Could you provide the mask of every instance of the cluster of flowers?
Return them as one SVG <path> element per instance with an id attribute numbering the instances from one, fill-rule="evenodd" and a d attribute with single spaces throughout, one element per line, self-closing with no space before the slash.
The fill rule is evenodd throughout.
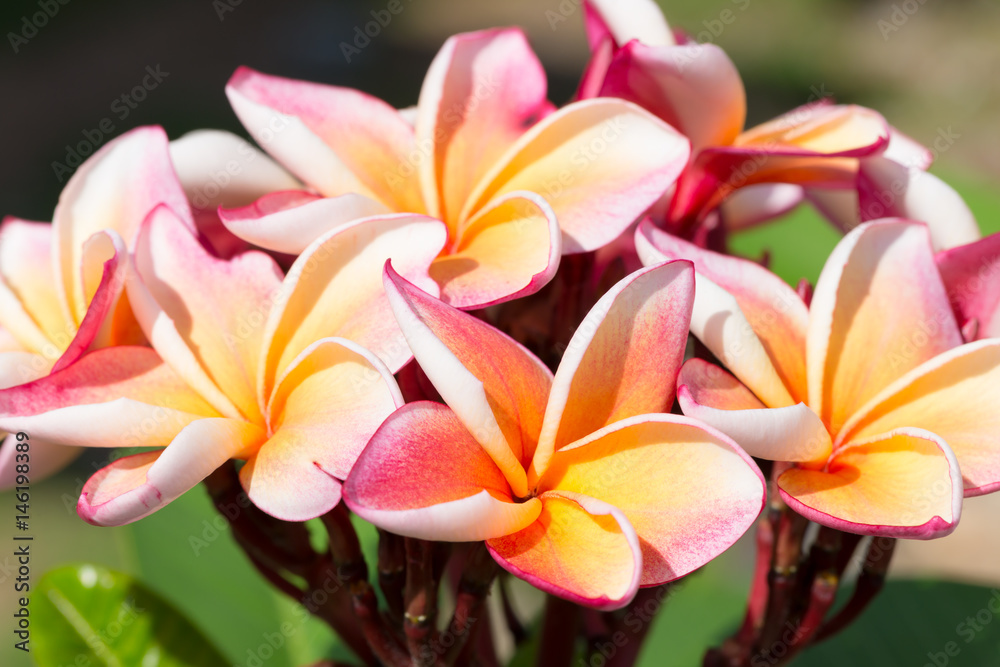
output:
<path id="1" fill-rule="evenodd" d="M 643 587 L 669 582 L 698 568 L 733 544 L 762 512 L 768 487 L 753 458 L 774 461 L 776 489 L 791 509 L 820 524 L 858 534 L 931 539 L 955 529 L 964 498 L 1000 489 L 1000 301 L 1000 236 L 982 238 L 962 198 L 927 170 L 932 154 L 868 109 L 818 100 L 747 131 L 742 80 L 724 52 L 671 30 L 652 2 L 589 1 L 585 6 L 592 56 L 574 101 L 558 109 L 547 100 L 545 72 L 518 29 L 459 34 L 445 42 L 426 75 L 416 108 L 398 110 L 359 91 L 238 70 L 225 88 L 237 116 L 268 156 L 227 132 L 200 131 L 172 142 L 156 127 L 138 128 L 110 142 L 78 169 L 60 198 L 52 224 L 6 218 L 0 237 L 0 429 L 30 433 L 35 477 L 60 469 L 85 447 L 145 447 L 95 473 L 83 488 L 77 512 L 93 525 L 123 525 L 157 511 L 232 459 L 251 502 L 277 519 L 301 522 L 327 513 L 343 500 L 355 514 L 392 533 L 435 541 L 483 541 L 500 566 L 552 594 L 604 610 L 623 606 Z M 846 233 L 814 286 L 791 287 L 757 263 L 722 253 L 727 234 L 774 218 L 808 201 Z M 9 440 L 0 456 L 2 482 L 13 484 L 19 462 Z"/>

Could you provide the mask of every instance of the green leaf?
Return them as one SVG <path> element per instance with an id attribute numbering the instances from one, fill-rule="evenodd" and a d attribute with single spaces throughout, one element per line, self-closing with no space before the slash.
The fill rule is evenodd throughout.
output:
<path id="1" fill-rule="evenodd" d="M 806 651 L 794 664 L 803 667 L 830 667 L 849 664 L 866 667 L 895 664 L 901 665 L 949 667 L 977 667 L 1000 664 L 1000 590 L 949 582 L 914 580 L 891 580 L 860 618 L 838 635 Z"/>
<path id="2" fill-rule="evenodd" d="M 227 663 L 225 659 L 197 628 L 160 597 L 127 575 L 91 564 L 62 566 L 45 574 L 31 595 L 29 605 L 34 633 L 32 639 L 33 656 L 40 667 L 86 664 L 114 667 L 212 667 Z"/>

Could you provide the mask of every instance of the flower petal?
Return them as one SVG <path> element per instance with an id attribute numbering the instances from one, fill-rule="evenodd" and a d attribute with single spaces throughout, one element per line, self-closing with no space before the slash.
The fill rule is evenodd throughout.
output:
<path id="1" fill-rule="evenodd" d="M 605 35 L 610 35 L 620 47 L 635 39 L 650 46 L 669 46 L 675 43 L 672 32 L 658 4 L 652 0 L 585 0 L 587 34 L 592 47 L 599 43 Z"/>
<path id="2" fill-rule="evenodd" d="M 56 238 L 57 274 L 66 310 L 78 326 L 83 321 L 88 305 L 80 275 L 87 275 L 90 270 L 84 263 L 83 248 L 87 239 L 105 229 L 113 230 L 132 248 L 144 219 L 158 204 L 168 206 L 186 227 L 193 230 L 193 220 L 187 200 L 171 164 L 166 134 L 161 127 L 140 127 L 124 134 L 102 147 L 77 170 L 61 194 L 53 219 L 53 227 Z"/>
<path id="3" fill-rule="evenodd" d="M 675 383 L 684 355 L 694 294 L 694 273 L 689 262 L 672 262 L 638 270 L 620 281 L 597 302 L 577 329 L 564 353 L 554 379 L 529 477 L 529 486 L 544 472 L 553 453 L 611 423 L 641 414 L 670 411 L 675 397 Z"/>
<path id="4" fill-rule="evenodd" d="M 854 442 L 834 453 L 825 471 L 797 469 L 786 471 L 777 479 L 781 496 L 790 507 L 803 516 L 822 525 L 857 534 L 922 539 L 941 537 L 953 531 L 959 519 L 962 505 L 962 483 L 958 465 L 948 445 L 936 435 L 919 429 L 903 428 L 862 441 Z"/>
<path id="5" fill-rule="evenodd" d="M 846 236 L 833 251 L 819 278 L 811 304 L 807 345 L 809 402 L 835 435 L 850 416 L 880 391 L 912 369 L 939 354 L 963 343 L 933 257 L 927 227 L 897 219 L 864 224 Z"/>
<path id="6" fill-rule="evenodd" d="M 415 131 L 418 146 L 430 148 L 430 155 L 420 171 L 424 197 L 431 214 L 451 223 L 458 220 L 467 199 L 478 182 L 493 165 L 528 128 L 549 110 L 545 72 L 520 29 L 506 28 L 459 34 L 448 39 L 436 56 L 427 73 L 421 90 Z"/>
<path id="7" fill-rule="evenodd" d="M 89 306 L 77 332 L 69 346 L 53 367 L 52 371 L 58 371 L 73 363 L 89 350 L 116 344 L 127 344 L 140 341 L 131 340 L 124 332 L 134 332 L 137 326 L 127 304 L 119 302 L 124 292 L 128 268 L 128 251 L 123 240 L 112 229 L 97 233 L 86 242 L 84 252 L 88 264 L 93 265 L 103 259 L 103 269 L 99 277 L 93 276 L 89 282 L 84 276 L 84 286 L 88 295 Z M 91 289 L 89 283 L 98 278 L 97 284 Z M 128 319 L 128 324 L 121 324 Z"/>
<path id="8" fill-rule="evenodd" d="M 399 276 L 390 265 L 385 270 L 385 287 L 391 306 L 408 343 L 421 367 L 442 397 L 507 478 L 516 497 L 527 496 L 525 468 L 534 453 L 551 382 L 551 374 L 540 361 L 512 339 L 478 319 L 455 309 L 417 289 Z"/>
<path id="9" fill-rule="evenodd" d="M 75 333 L 75 323 L 66 319 L 60 300 L 54 272 L 54 236 L 51 224 L 6 217 L 0 225 L 0 322 L 19 342 L 22 347 L 57 358 Z"/>
<path id="10" fill-rule="evenodd" d="M 826 218 L 837 229 L 843 234 L 850 232 L 861 223 L 858 195 L 857 189 L 834 189 L 804 188 L 805 196 L 818 212 Z"/>
<path id="11" fill-rule="evenodd" d="M 344 339 L 323 339 L 306 349 L 279 381 L 268 411 L 272 436 L 239 472 L 248 496 L 255 505 L 275 517 L 288 521 L 304 521 L 326 513 L 340 501 L 341 483 L 380 424 L 404 402 L 394 379 L 382 362 L 370 352 Z"/>
<path id="12" fill-rule="evenodd" d="M 527 190 L 543 195 L 555 212 L 563 233 L 563 253 L 568 254 L 594 250 L 614 240 L 670 187 L 686 164 L 690 151 L 689 142 L 675 130 L 641 108 L 622 100 L 600 98 L 573 103 L 553 113 L 527 131 L 479 184 L 461 217 L 468 218 L 490 200 L 514 191 Z"/>
<path id="13" fill-rule="evenodd" d="M 956 348 L 940 355 L 918 367 L 888 387 L 857 413 L 845 427 L 839 440 L 847 442 L 885 432 L 898 427 L 915 427 L 932 432 L 947 442 L 959 462 L 967 496 L 979 495 L 1000 489 L 1000 412 L 996 407 L 1000 401 L 1000 339 L 989 339 Z"/>
<path id="14" fill-rule="evenodd" d="M 106 447 L 164 446 L 186 425 L 199 418 L 219 416 L 217 412 L 173 373 L 151 348 L 122 346 L 91 352 L 67 368 L 34 381 L 0 391 L 0 430 L 28 432 L 32 438 L 65 445 Z"/>
<path id="15" fill-rule="evenodd" d="M 165 449 L 137 454 L 120 459 L 99 470 L 85 484 L 77 506 L 77 512 L 86 522 L 100 526 L 115 526 L 134 522 L 161 508 L 198 484 L 227 460 L 245 455 L 260 445 L 266 434 L 260 427 L 239 420 L 216 418 L 198 420 L 184 428 Z"/>
<path id="16" fill-rule="evenodd" d="M 441 288 L 442 300 L 457 308 L 468 309 L 481 308 L 535 293 L 550 281 L 558 268 L 561 255 L 561 232 L 553 211 L 541 196 L 528 192 L 514 192 L 492 201 L 464 227 L 451 250 L 437 258 L 431 266 L 430 275 Z"/>
<path id="17" fill-rule="evenodd" d="M 404 276 L 437 293 L 437 287 L 427 274 L 428 268 L 444 245 L 446 232 L 442 223 L 426 216 L 405 214 L 362 219 L 331 231 L 315 240 L 295 261 L 274 299 L 275 304 L 265 325 L 263 356 L 258 382 L 258 393 L 265 401 L 270 396 L 278 376 L 310 345 L 320 339 L 334 336 L 348 339 L 374 352 L 395 373 L 412 357 L 389 307 L 382 283 L 382 269 L 390 257 Z"/>
<path id="18" fill-rule="evenodd" d="M 356 90 L 271 76 L 241 66 L 232 76 L 226 87 L 226 93 L 237 115 L 258 144 L 296 175 L 325 196 L 332 197 L 354 192 L 379 201 L 394 211 L 424 213 L 415 166 L 426 157 L 417 151 L 412 128 L 396 110 L 382 101 Z"/>
<path id="19" fill-rule="evenodd" d="M 1000 337 L 1000 232 L 976 242 L 946 250 L 938 254 L 935 259 L 960 325 L 965 332 L 970 325 L 975 328 L 974 339 Z"/>
<path id="20" fill-rule="evenodd" d="M 48 374 L 52 362 L 39 355 L 18 351 L 0 351 L 0 388 L 4 389 L 33 381 Z M 30 479 L 37 482 L 57 473 L 83 452 L 81 448 L 51 444 L 35 438 L 30 442 L 31 472 Z M 0 433 L 0 481 L 0 491 L 11 489 L 16 485 L 17 441 L 13 434 L 4 439 L 6 434 Z"/>
<path id="21" fill-rule="evenodd" d="M 750 186 L 737 190 L 722 203 L 720 207 L 725 228 L 729 231 L 740 231 L 777 218 L 796 208 L 803 200 L 806 194 L 799 185 L 778 183 Z"/>
<path id="22" fill-rule="evenodd" d="M 234 209 L 219 209 L 219 217 L 228 230 L 241 239 L 268 250 L 296 255 L 301 253 L 318 238 L 339 227 L 362 218 L 386 214 L 390 212 L 383 204 L 362 195 L 351 193 L 335 197 L 319 198 L 300 191 L 287 191 L 270 194 L 245 207 Z"/>
<path id="23" fill-rule="evenodd" d="M 84 452 L 84 448 L 49 443 L 39 440 L 31 439 L 30 444 L 30 481 L 36 483 L 48 478 L 64 469 Z M 16 449 L 17 440 L 15 434 L 7 435 L 0 446 L 0 491 L 10 490 L 17 486 L 17 474 L 16 467 L 18 463 L 16 457 L 20 454 Z"/>
<path id="24" fill-rule="evenodd" d="M 610 425 L 577 444 L 556 452 L 539 490 L 574 493 L 598 499 L 620 510 L 638 534 L 642 550 L 643 573 L 640 585 L 649 586 L 670 582 L 695 570 L 729 548 L 751 526 L 765 505 L 767 487 L 759 470 L 746 453 L 724 435 L 684 416 L 664 415 L 642 415 Z"/>
<path id="25" fill-rule="evenodd" d="M 636 245 L 640 256 L 646 264 L 672 259 L 686 259 L 694 262 L 698 275 L 691 330 L 731 370 L 770 407 L 779 407 L 804 400 L 806 394 L 805 339 L 809 315 L 807 306 L 791 287 L 771 272 L 754 262 L 705 250 L 655 228 L 649 220 L 642 222 L 636 236 Z M 766 359 L 759 356 L 761 349 L 766 355 Z M 778 376 L 778 384 L 774 382 L 774 374 Z"/>
<path id="26" fill-rule="evenodd" d="M 539 515 L 541 504 L 537 499 L 515 504 L 505 477 L 479 443 L 475 440 L 452 410 L 439 404 L 422 401 L 405 405 L 387 419 L 358 459 L 344 486 L 344 501 L 354 513 L 377 526 L 401 535 L 439 541 L 476 541 L 510 534 L 530 525 Z"/>
<path id="27" fill-rule="evenodd" d="M 679 180 L 668 214 L 671 221 L 701 220 L 736 189 L 762 183 L 789 183 L 822 188 L 854 188 L 860 158 L 870 157 L 884 151 L 889 142 L 889 126 L 879 114 L 863 107 L 834 105 L 818 102 L 800 108 L 742 133 L 731 146 L 709 147 L 699 153 Z"/>
<path id="28" fill-rule="evenodd" d="M 633 598 L 642 580 L 643 556 L 638 536 L 622 512 L 604 502 L 575 493 L 550 491 L 540 497 L 542 508 L 537 520 L 521 531 L 505 536 L 487 540 L 486 544 L 492 555 L 503 568 L 546 592 L 592 608 L 610 610 L 623 607 Z"/>
<path id="29" fill-rule="evenodd" d="M 181 185 L 192 206 L 198 209 L 213 211 L 220 206 L 230 208 L 248 205 L 268 193 L 280 191 L 301 189 L 302 185 L 279 165 L 244 139 L 229 132 L 217 130 L 195 130 L 169 143 L 170 156 Z"/>
<path id="30" fill-rule="evenodd" d="M 153 346 L 184 379 L 225 415 L 262 424 L 261 408 L 255 389 L 265 321 L 282 281 L 281 271 L 272 258 L 262 252 L 250 251 L 226 261 L 212 256 L 167 208 L 160 207 L 148 219 L 138 240 L 135 252 L 135 263 L 139 279 L 129 284 L 129 295 L 136 317 Z"/>
<path id="31" fill-rule="evenodd" d="M 752 456 L 775 461 L 792 461 L 825 463 L 832 449 L 831 437 L 819 417 L 803 403 L 777 408 L 767 408 L 736 378 L 714 365 L 699 359 L 691 359 L 683 366 L 678 382 L 678 399 L 684 414 L 707 423 L 732 438 Z"/>
<path id="32" fill-rule="evenodd" d="M 908 167 L 884 157 L 874 157 L 861 161 L 857 183 L 862 221 L 888 217 L 899 217 L 927 223 L 935 250 L 942 250 L 974 242 L 981 236 L 974 216 L 968 206 L 957 192 L 937 177 L 919 169 Z"/>
<path id="33" fill-rule="evenodd" d="M 695 44 L 657 48 L 636 41 L 624 45 L 611 62 L 600 96 L 621 98 L 638 104 L 669 124 L 690 139 L 694 153 L 707 146 L 723 146 L 732 144 L 743 128 L 746 112 L 746 97 L 742 81 L 733 63 L 721 48 L 713 44 Z"/>

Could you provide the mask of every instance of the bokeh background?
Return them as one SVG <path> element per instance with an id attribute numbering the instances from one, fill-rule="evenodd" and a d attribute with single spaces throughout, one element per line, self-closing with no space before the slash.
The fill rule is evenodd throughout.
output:
<path id="1" fill-rule="evenodd" d="M 550 98 L 559 104 L 570 98 L 588 55 L 576 0 L 402 0 L 404 10 L 357 52 L 344 50 L 386 0 L 348 2 L 235 0 L 183 0 L 139 3 L 122 0 L 41 0 L 56 12 L 40 27 L 26 27 L 41 8 L 38 1 L 6 0 L 0 7 L 0 142 L 0 214 L 48 221 L 64 183 L 68 150 L 83 141 L 101 143 L 138 124 L 162 124 L 173 139 L 199 127 L 221 128 L 243 133 L 223 94 L 224 83 L 241 63 L 274 74 L 360 88 L 401 107 L 415 103 L 424 72 L 444 38 L 456 32 L 500 25 L 523 25 L 550 75 Z M 660 3 L 672 24 L 727 49 L 745 79 L 751 126 L 822 94 L 879 109 L 896 127 L 929 146 L 940 136 L 952 137 L 932 168 L 964 194 L 985 232 L 1000 231 L 1000 6 L 995 0 L 665 0 Z M 234 664 L 242 666 L 281 622 L 295 618 L 294 633 L 266 664 L 270 667 L 301 666 L 329 654 L 344 655 L 334 636 L 318 622 L 300 623 L 290 604 L 260 582 L 224 528 L 218 531 L 208 499 L 199 488 L 151 517 L 126 528 L 96 529 L 77 519 L 74 508 L 81 485 L 109 453 L 87 454 L 58 478 L 32 485 L 33 579 L 60 563 L 92 561 L 135 575 L 193 619 Z M 799 659 L 797 665 L 931 665 L 949 641 L 960 649 L 946 664 L 973 667 L 1000 665 L 1000 619 L 995 620 L 989 601 L 1000 598 L 1000 499 L 986 497 L 967 501 L 961 526 L 952 536 L 930 543 L 908 542 L 899 547 L 889 587 L 858 625 Z M 684 583 L 658 620 L 642 658 L 643 666 L 698 665 L 704 647 L 729 633 L 741 617 L 750 568 L 750 545 L 742 543 Z M 779 222 L 738 237 L 735 248 L 752 257 L 770 250 L 775 270 L 792 283 L 805 276 L 813 281 L 838 236 L 810 211 L 802 208 Z M 0 620 L 0 665 L 32 664 L 12 648 L 13 549 L 2 546 L 13 535 L 14 498 L 0 493 L 0 515 L 8 507 L 11 527 L 0 531 Z M 133 108 L 117 100 L 142 82 L 149 66 L 163 76 Z M 719 20 L 727 10 L 736 18 L 727 24 Z M 966 618 L 978 618 L 970 637 Z"/>

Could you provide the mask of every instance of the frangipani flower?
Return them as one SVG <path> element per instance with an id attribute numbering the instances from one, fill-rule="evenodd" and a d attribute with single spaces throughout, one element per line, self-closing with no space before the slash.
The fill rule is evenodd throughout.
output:
<path id="1" fill-rule="evenodd" d="M 1000 232 L 972 243 L 941 252 L 935 258 L 954 310 L 965 339 L 969 341 L 990 338 L 1000 338 Z"/>
<path id="2" fill-rule="evenodd" d="M 217 224 L 214 204 L 209 215 L 193 216 L 187 200 L 207 193 L 235 205 L 250 203 L 269 191 L 294 186 L 295 181 L 266 156 L 228 132 L 196 132 L 169 145 L 161 127 L 140 127 L 110 141 L 82 164 L 64 188 L 51 225 L 8 217 L 0 226 L 0 328 L 6 341 L 0 353 L 0 387 L 5 388 L 28 382 L 67 367 L 87 351 L 115 345 L 140 344 L 145 340 L 123 295 L 127 250 L 133 246 L 141 222 L 160 203 L 171 207 L 187 227 L 203 232 L 220 229 L 213 240 L 231 245 L 231 235 Z M 31 466 L 33 482 L 59 471 L 83 450 L 32 438 Z M 0 488 L 14 485 L 14 447 L 6 446 L 0 452 Z M 224 182 L 213 167 L 224 157 L 227 163 L 239 154 L 238 169 L 223 170 Z"/>
<path id="3" fill-rule="evenodd" d="M 28 382 L 72 365 L 86 351 L 111 345 L 142 342 L 142 334 L 124 303 L 118 308 L 124 287 L 127 247 L 146 214 L 162 201 L 186 213 L 186 201 L 170 166 L 165 132 L 157 127 L 142 127 L 129 132 L 109 142 L 84 163 L 70 179 L 58 202 L 52 224 L 6 218 L 0 228 L 0 325 L 16 343 L 16 348 L 0 353 L 1 386 L 8 387 Z M 32 438 L 32 479 L 39 480 L 60 469 L 81 453 L 78 449 L 63 447 Z M 14 447 L 7 445 L 0 455 L 0 486 L 11 486 L 14 478 Z"/>
<path id="4" fill-rule="evenodd" d="M 657 585 L 687 574 L 725 550 L 745 532 L 763 507 L 764 485 L 759 470 L 728 437 L 689 418 L 664 413 L 673 405 L 675 376 L 682 361 L 693 294 L 693 271 L 685 261 L 639 270 L 613 287 L 591 310 L 572 339 L 555 376 L 536 358 L 498 330 L 429 296 L 387 268 L 385 285 L 392 307 L 417 360 L 448 405 L 425 402 L 409 403 L 389 417 L 360 456 L 345 485 L 344 500 L 357 515 L 394 533 L 432 540 L 459 541 L 483 540 L 500 566 L 546 591 L 597 608 L 617 608 L 630 601 L 639 586 Z"/>
<path id="5" fill-rule="evenodd" d="M 959 519 L 963 497 L 991 492 L 1000 486 L 1000 415 L 995 408 L 1000 388 L 1000 339 L 964 344 L 931 250 L 927 226 L 900 219 L 866 223 L 844 237 L 827 262 L 809 306 L 783 281 L 753 262 L 705 251 L 644 224 L 635 238 L 640 255 L 647 264 L 680 257 L 694 261 L 699 276 L 691 329 L 734 375 L 702 360 L 690 360 L 680 372 L 678 398 L 684 412 L 730 435 L 755 457 L 795 463 L 777 479 L 781 495 L 793 509 L 816 522 L 855 533 L 928 539 L 950 533 Z"/>
<path id="6" fill-rule="evenodd" d="M 423 213 L 440 219 L 448 226 L 449 242 L 430 269 L 445 301 L 460 308 L 480 307 L 535 292 L 554 275 L 561 253 L 577 253 L 596 249 L 614 240 L 668 189 L 688 159 L 690 145 L 672 128 L 632 103 L 610 99 L 581 101 L 554 112 L 546 97 L 546 75 L 520 30 L 504 29 L 456 35 L 447 41 L 428 70 L 416 109 L 405 113 L 359 91 L 268 76 L 241 67 L 226 87 L 233 109 L 258 143 L 314 191 L 278 193 L 246 208 L 221 212 L 231 232 L 262 247 L 295 254 L 323 232 L 360 217 L 393 212 Z"/>
<path id="7" fill-rule="evenodd" d="M 145 223 L 134 250 L 135 277 L 128 284 L 128 298 L 151 347 L 120 346 L 94 351 L 70 366 L 41 380 L 0 392 L 0 427 L 22 429 L 43 440 L 86 446 L 134 446 L 167 447 L 119 459 L 95 474 L 84 487 L 77 510 L 91 524 L 114 525 L 137 520 L 178 497 L 230 458 L 246 459 L 239 476 L 252 502 L 281 520 L 306 520 L 329 510 L 340 501 L 340 482 L 375 429 L 403 401 L 391 375 L 411 357 L 388 306 L 381 284 L 381 265 L 392 256 L 405 274 L 433 291 L 427 268 L 444 243 L 445 231 L 440 222 L 423 216 L 388 216 L 323 235 L 300 256 L 285 278 L 271 257 L 254 250 L 224 261 L 207 253 L 183 221 L 167 207 L 157 207 Z"/>
<path id="8" fill-rule="evenodd" d="M 675 127 L 692 141 L 692 159 L 660 212 L 667 229 L 686 232 L 716 210 L 721 210 L 722 222 L 729 231 L 744 229 L 784 214 L 806 199 L 845 233 L 866 220 L 895 216 L 924 221 L 931 227 L 936 248 L 948 248 L 980 238 L 972 213 L 956 192 L 935 176 L 925 173 L 932 160 L 932 153 L 891 126 L 878 113 L 860 106 L 831 104 L 828 99 L 820 99 L 745 131 L 746 99 L 741 77 L 726 53 L 712 43 L 700 44 L 671 32 L 655 4 L 646 0 L 586 1 L 588 37 L 594 54 L 580 90 L 580 97 L 611 96 L 633 101 Z"/>

